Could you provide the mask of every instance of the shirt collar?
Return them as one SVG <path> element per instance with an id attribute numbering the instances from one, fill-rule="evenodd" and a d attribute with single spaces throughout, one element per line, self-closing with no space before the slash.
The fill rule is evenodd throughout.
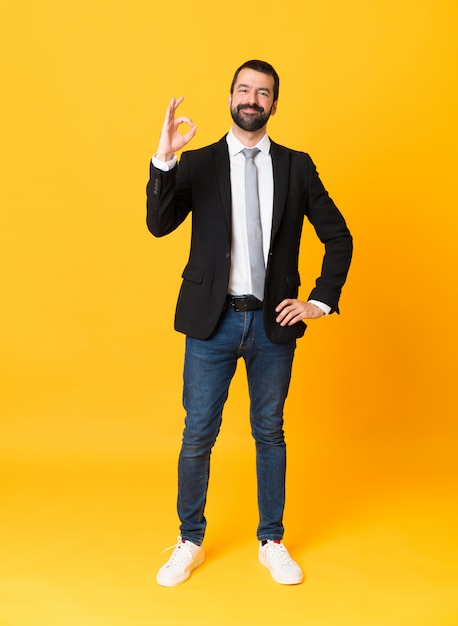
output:
<path id="1" fill-rule="evenodd" d="M 232 128 L 226 136 L 230 156 L 232 157 L 240 153 L 243 149 L 247 147 L 238 140 L 233 133 Z M 267 155 L 269 155 L 271 142 L 267 134 L 265 134 L 255 147 L 256 147 L 262 152 Z"/>

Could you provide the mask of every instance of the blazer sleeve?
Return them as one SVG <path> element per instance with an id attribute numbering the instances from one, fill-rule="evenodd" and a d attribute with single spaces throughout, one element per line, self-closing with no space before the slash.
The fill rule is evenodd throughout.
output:
<path id="1" fill-rule="evenodd" d="M 191 194 L 191 188 L 189 179 L 186 153 L 183 153 L 179 164 L 167 172 L 160 170 L 150 163 L 150 177 L 146 188 L 147 202 L 147 211 L 146 220 L 148 228 L 154 236 L 161 237 L 168 234 L 177 228 L 185 219 L 192 209 Z"/>
<path id="2" fill-rule="evenodd" d="M 339 312 L 338 304 L 342 288 L 346 280 L 351 261 L 353 248 L 353 240 L 344 218 L 330 197 L 323 184 L 312 160 L 310 158 L 311 170 L 308 199 L 306 210 L 306 215 L 315 229 L 317 235 L 325 248 L 322 266 L 321 275 L 317 278 L 315 287 L 311 292 L 308 298 L 327 303 L 331 308 L 331 312 Z"/>

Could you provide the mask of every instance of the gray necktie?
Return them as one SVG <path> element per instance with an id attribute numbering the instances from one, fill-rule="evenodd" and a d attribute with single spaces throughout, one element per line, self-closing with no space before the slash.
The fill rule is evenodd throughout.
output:
<path id="1" fill-rule="evenodd" d="M 246 148 L 242 150 L 245 160 L 245 178 L 246 212 L 247 228 L 252 288 L 253 295 L 262 301 L 264 296 L 265 268 L 265 264 L 263 251 L 262 230 L 260 216 L 257 175 L 257 168 L 254 162 L 254 158 L 259 151 L 258 147 L 250 149 Z"/>

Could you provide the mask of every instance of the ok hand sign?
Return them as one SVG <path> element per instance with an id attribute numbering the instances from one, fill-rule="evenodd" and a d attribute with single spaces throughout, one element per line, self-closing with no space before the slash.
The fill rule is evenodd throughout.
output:
<path id="1" fill-rule="evenodd" d="M 196 131 L 196 127 L 189 117 L 183 116 L 175 118 L 175 114 L 178 107 L 184 99 L 182 96 L 177 99 L 172 98 L 167 108 L 157 151 L 155 156 L 162 161 L 167 161 L 172 159 L 174 153 L 184 147 L 193 137 Z M 183 134 L 178 131 L 178 127 L 184 123 L 190 127 L 187 133 Z"/>

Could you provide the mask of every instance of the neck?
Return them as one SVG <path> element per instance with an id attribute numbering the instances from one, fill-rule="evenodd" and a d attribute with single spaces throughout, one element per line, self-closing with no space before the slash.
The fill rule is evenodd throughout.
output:
<path id="1" fill-rule="evenodd" d="M 249 131 L 245 131 L 235 124 L 232 125 L 232 131 L 234 135 L 241 143 L 247 147 L 254 147 L 263 138 L 266 133 L 266 126 L 265 126 L 258 130 L 253 132 Z"/>

